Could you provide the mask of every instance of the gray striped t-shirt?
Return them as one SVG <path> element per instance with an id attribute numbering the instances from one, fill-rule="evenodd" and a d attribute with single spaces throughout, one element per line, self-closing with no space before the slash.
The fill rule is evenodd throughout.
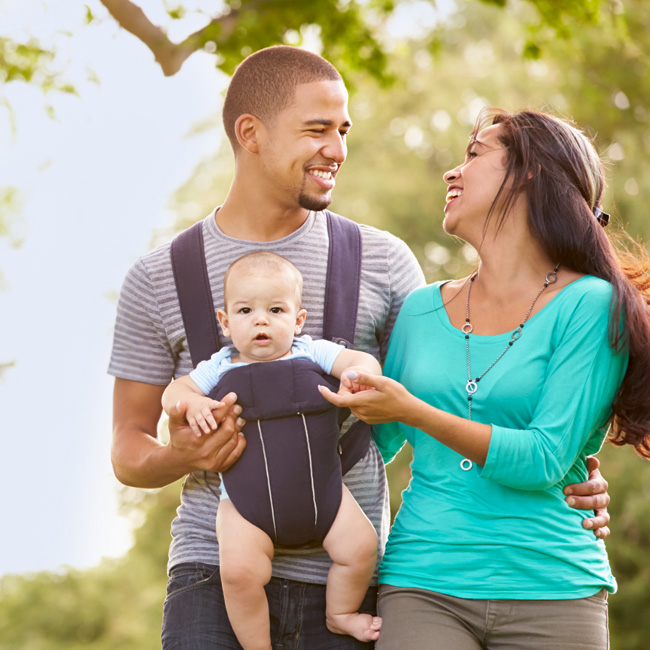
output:
<path id="1" fill-rule="evenodd" d="M 170 244 L 166 244 L 141 257 L 128 273 L 120 293 L 109 373 L 115 377 L 158 385 L 167 385 L 174 378 L 188 374 L 192 367 L 170 262 Z M 383 360 L 390 332 L 406 294 L 425 283 L 423 274 L 413 254 L 403 241 L 384 231 L 361 224 L 362 244 L 362 266 L 359 305 L 354 347 Z M 324 213 L 312 213 L 300 228 L 285 238 L 269 242 L 246 241 L 229 237 L 219 230 L 213 212 L 203 222 L 205 253 L 215 307 L 223 306 L 223 275 L 230 264 L 242 255 L 259 250 L 270 250 L 287 257 L 301 270 L 304 279 L 303 306 L 308 312 L 303 332 L 317 339 L 322 336 L 325 283 L 329 241 Z M 220 479 L 217 473 L 196 472 L 186 477 L 181 494 L 181 502 L 171 528 L 172 537 L 168 568 L 183 562 L 219 563 L 215 529 Z M 387 538 L 389 523 L 388 493 L 383 462 L 377 449 L 372 443 L 369 452 L 344 477 L 345 483 L 379 533 L 379 559 Z M 273 576 L 325 585 L 330 561 L 323 548 L 304 550 L 277 549 L 273 564 Z"/>

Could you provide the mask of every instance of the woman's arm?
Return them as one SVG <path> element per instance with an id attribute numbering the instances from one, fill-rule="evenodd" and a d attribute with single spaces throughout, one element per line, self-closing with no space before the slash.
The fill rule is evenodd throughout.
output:
<path id="1" fill-rule="evenodd" d="M 349 408 L 355 416 L 371 424 L 397 422 L 421 430 L 465 457 L 480 465 L 484 464 L 487 457 L 491 435 L 491 426 L 472 421 L 447 413 L 428 404 L 410 393 L 398 382 L 389 378 L 359 373 L 355 380 L 375 390 L 352 394 L 338 395 L 323 386 L 320 391 L 326 399 L 338 406 Z"/>

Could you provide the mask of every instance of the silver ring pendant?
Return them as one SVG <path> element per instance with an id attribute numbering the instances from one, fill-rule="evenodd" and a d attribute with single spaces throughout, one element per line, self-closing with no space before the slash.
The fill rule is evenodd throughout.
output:
<path id="1" fill-rule="evenodd" d="M 461 331 L 466 334 L 472 333 L 473 329 L 473 325 L 469 322 L 465 322 L 462 327 Z"/>
<path id="2" fill-rule="evenodd" d="M 546 275 L 546 281 L 548 284 L 552 284 L 556 282 L 557 282 L 557 274 L 554 270 Z"/>
<path id="3" fill-rule="evenodd" d="M 466 384 L 466 390 L 469 395 L 470 395 L 474 394 L 477 390 L 478 387 L 476 381 L 472 380 L 468 380 Z"/>
<path id="4" fill-rule="evenodd" d="M 473 466 L 473 462 L 466 458 L 465 458 L 460 462 L 460 466 L 463 471 L 467 471 L 471 470 Z"/>

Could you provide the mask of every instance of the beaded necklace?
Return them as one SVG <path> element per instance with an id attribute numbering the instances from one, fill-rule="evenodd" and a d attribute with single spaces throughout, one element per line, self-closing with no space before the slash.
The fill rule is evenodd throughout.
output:
<path id="1" fill-rule="evenodd" d="M 478 270 L 471 276 L 468 285 L 466 303 L 466 315 L 465 322 L 461 329 L 465 335 L 465 340 L 467 361 L 468 379 L 465 388 L 468 398 L 468 420 L 472 421 L 472 400 L 479 387 L 479 383 L 492 368 L 501 360 L 514 344 L 522 335 L 523 329 L 538 299 L 544 290 L 551 284 L 557 283 L 557 272 L 560 266 L 558 263 L 553 270 L 546 275 L 545 282 L 534 298 L 528 310 L 520 324 L 511 334 L 511 338 L 504 349 L 494 361 L 479 375 L 472 380 L 469 342 L 470 334 L 473 330 L 473 326 L 470 321 L 469 310 L 471 288 L 478 275 Z M 473 467 L 473 463 L 469 459 L 465 458 L 460 463 L 461 470 L 468 471 Z"/>

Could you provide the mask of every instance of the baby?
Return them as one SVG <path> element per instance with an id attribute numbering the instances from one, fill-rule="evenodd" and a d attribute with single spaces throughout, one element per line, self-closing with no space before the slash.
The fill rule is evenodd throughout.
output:
<path id="1" fill-rule="evenodd" d="M 181 400 L 187 403 L 186 419 L 196 435 L 208 435 L 218 427 L 211 411 L 223 405 L 209 396 L 226 373 L 250 364 L 282 360 L 293 361 L 301 373 L 305 360 L 318 365 L 322 371 L 341 380 L 339 394 L 368 389 L 348 379 L 346 371 L 382 374 L 377 359 L 366 353 L 347 349 L 330 341 L 312 339 L 308 336 L 299 337 L 307 312 L 301 308 L 302 278 L 299 270 L 286 258 L 271 252 L 258 252 L 241 257 L 231 265 L 224 277 L 224 308 L 216 313 L 224 335 L 231 337 L 233 344 L 214 354 L 211 359 L 200 363 L 190 375 L 179 378 L 167 387 L 161 400 L 166 413 Z M 229 618 L 235 633 L 244 650 L 271 650 L 268 606 L 264 587 L 271 577 L 274 541 L 278 539 L 276 521 L 282 519 L 273 496 L 269 494 L 271 525 L 260 528 L 242 515 L 232 502 L 244 503 L 243 497 L 235 497 L 236 482 L 229 483 L 229 473 L 233 473 L 251 451 L 253 434 L 249 435 L 244 428 L 249 444 L 242 457 L 224 477 L 225 487 L 232 492 L 232 499 L 223 491 L 216 522 L 224 597 Z M 351 635 L 362 641 L 375 641 L 380 635 L 381 618 L 357 612 L 367 590 L 376 564 L 377 536 L 372 525 L 346 487 L 338 480 L 333 498 L 334 510 L 322 533 L 322 544 L 332 560 L 326 591 L 326 624 L 332 632 Z M 263 482 L 263 489 L 272 492 L 268 466 L 265 471 L 249 471 L 243 479 L 247 482 Z M 307 440 L 311 485 L 323 459 L 320 453 L 313 454 Z M 287 455 L 281 470 L 289 479 L 303 468 L 291 464 L 291 456 Z M 264 439 L 260 428 L 261 451 L 265 465 L 275 439 Z M 331 446 L 335 451 L 339 433 L 334 416 Z M 299 413 L 303 420 L 297 424 L 308 433 L 307 417 Z M 302 378 L 292 384 L 298 390 L 304 389 Z M 314 507 L 309 516 L 313 519 L 318 507 L 314 491 Z M 324 411 L 328 404 L 317 395 L 324 405 L 319 410 Z M 335 463 L 340 475 L 340 465 L 335 458 Z"/>

